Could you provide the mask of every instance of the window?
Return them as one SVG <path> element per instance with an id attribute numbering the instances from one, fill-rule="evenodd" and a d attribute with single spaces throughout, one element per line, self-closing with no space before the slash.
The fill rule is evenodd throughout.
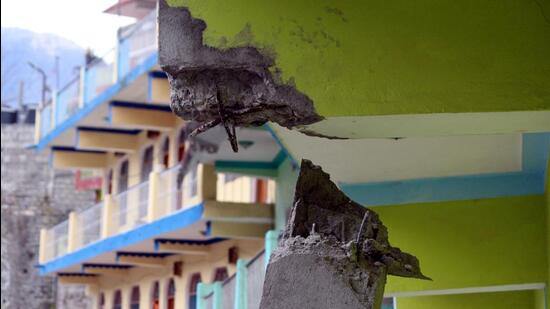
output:
<path id="1" fill-rule="evenodd" d="M 113 301 L 113 309 L 122 309 L 122 297 L 120 289 L 119 291 L 118 289 L 115 293 Z"/>
<path id="2" fill-rule="evenodd" d="M 170 153 L 170 139 L 167 137 L 166 137 L 163 144 L 162 149 L 162 157 L 161 155 L 163 165 L 166 167 L 170 166 L 169 165 Z"/>
<path id="3" fill-rule="evenodd" d="M 105 307 L 105 298 L 104 293 L 101 293 L 99 297 L 98 304 L 98 309 L 104 309 Z"/>
<path id="4" fill-rule="evenodd" d="M 255 202 L 258 203 L 267 203 L 268 193 L 268 181 L 265 179 L 256 179 L 256 183 Z"/>
<path id="5" fill-rule="evenodd" d="M 226 267 L 220 267 L 216 268 L 214 274 L 213 279 L 214 283 L 216 281 L 225 281 L 228 277 L 228 272 Z"/>
<path id="6" fill-rule="evenodd" d="M 132 289 L 131 293 L 130 302 L 130 308 L 133 309 L 139 309 L 140 307 L 140 291 L 139 286 L 134 286 Z"/>
<path id="7" fill-rule="evenodd" d="M 153 167 L 153 146 L 148 146 L 143 153 L 142 159 L 141 172 L 141 181 L 147 181 L 149 177 L 149 175 L 152 171 Z"/>
<path id="8" fill-rule="evenodd" d="M 195 273 L 191 275 L 191 276 L 189 288 L 189 301 L 188 299 L 189 307 L 187 308 L 196 308 L 197 296 L 197 288 L 198 284 L 202 281 L 200 273 Z"/>
<path id="9" fill-rule="evenodd" d="M 167 294 L 167 309 L 174 309 L 175 307 L 175 283 L 173 279 L 170 279 L 168 283 Z M 189 307 L 192 308 L 196 308 L 194 307 Z"/>
<path id="10" fill-rule="evenodd" d="M 154 282 L 151 293 L 152 307 L 152 309 L 158 309 L 160 308 L 159 301 L 159 282 L 157 281 L 155 282 Z"/>

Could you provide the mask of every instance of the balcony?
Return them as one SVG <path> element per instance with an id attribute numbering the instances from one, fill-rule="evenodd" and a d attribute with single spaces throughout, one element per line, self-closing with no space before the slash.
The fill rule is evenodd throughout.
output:
<path id="1" fill-rule="evenodd" d="M 275 200 L 275 184 L 273 180 L 219 173 L 211 165 L 199 164 L 183 177 L 182 185 L 178 187 L 179 166 L 150 174 L 149 180 L 131 187 L 125 191 L 112 196 L 106 195 L 103 201 L 83 211 L 71 213 L 66 221 L 47 230 L 42 230 L 40 244 L 41 250 L 40 261 L 42 265 L 59 263 L 67 255 L 77 256 L 91 247 L 94 254 L 101 255 L 99 248 L 105 248 L 104 242 L 121 241 L 118 248 L 113 249 L 114 245 L 103 253 L 108 256 L 113 254 L 113 250 L 124 251 L 129 247 L 136 246 L 143 252 L 158 253 L 178 251 L 177 245 L 163 243 L 162 240 L 181 239 L 182 235 L 187 239 L 206 241 L 231 237 L 242 238 L 262 238 L 267 230 L 272 229 L 273 217 L 273 204 Z M 187 225 L 179 227 L 167 221 L 174 218 L 178 223 L 185 221 Z M 91 255 L 79 263 L 96 261 L 97 256 Z M 70 263 L 61 268 L 66 270 L 75 267 L 74 258 Z M 191 213 L 200 215 L 192 218 Z M 99 257 L 102 262 L 108 259 Z M 136 239 L 133 243 L 129 239 Z"/>
<path id="2" fill-rule="evenodd" d="M 46 143 L 54 141 L 57 145 L 67 143 L 63 138 L 58 136 L 60 132 L 53 133 L 58 128 L 65 130 L 70 127 L 68 120 L 78 120 L 73 118 L 83 110 L 91 111 L 103 103 L 115 98 L 124 99 L 126 95 L 116 97 L 122 89 L 144 74 L 157 67 L 156 55 L 157 51 L 156 40 L 156 11 L 154 11 L 136 23 L 120 30 L 118 36 L 118 45 L 83 67 L 73 80 L 60 89 L 56 89 L 51 100 L 39 107 L 36 115 L 35 142 L 43 148 Z M 132 99 L 147 100 L 147 88 L 139 98 L 135 96 L 136 91 L 128 91 L 127 97 Z M 102 122 L 97 119 L 87 119 L 85 123 L 99 126 Z M 146 88 L 147 80 L 137 88 Z M 84 118 L 82 114 L 75 118 Z"/>

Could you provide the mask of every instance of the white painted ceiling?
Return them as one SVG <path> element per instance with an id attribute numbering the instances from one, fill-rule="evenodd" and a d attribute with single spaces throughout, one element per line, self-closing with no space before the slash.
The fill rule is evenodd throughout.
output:
<path id="1" fill-rule="evenodd" d="M 510 172 L 520 171 L 522 159 L 522 134 L 478 135 L 390 139 L 365 139 L 333 140 L 305 135 L 276 125 L 271 125 L 283 143 L 297 161 L 306 158 L 323 167 L 335 181 L 350 183 L 372 182 L 479 174 Z"/>

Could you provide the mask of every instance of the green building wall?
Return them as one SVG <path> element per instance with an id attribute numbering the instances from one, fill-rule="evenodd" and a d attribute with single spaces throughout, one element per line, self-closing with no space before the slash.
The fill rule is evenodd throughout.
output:
<path id="1" fill-rule="evenodd" d="M 222 48 L 252 45 L 273 56 L 283 81 L 295 84 L 297 88 L 312 99 L 319 114 L 325 117 L 429 113 L 484 112 L 550 109 L 550 28 L 548 18 L 550 14 L 550 2 L 523 0 L 436 1 L 428 0 L 409 1 L 405 0 L 387 1 L 376 0 L 362 1 L 292 1 L 288 0 L 274 1 L 239 0 L 232 1 L 168 0 L 169 5 L 188 7 L 194 17 L 204 20 L 207 26 L 203 41 L 210 46 Z"/>
<path id="2" fill-rule="evenodd" d="M 397 298 L 397 309 L 429 309 L 433 308 L 456 309 L 486 309 L 490 308 L 507 309 L 543 309 L 536 302 L 536 291 L 515 291 L 513 292 L 503 292 L 489 293 L 469 294 L 447 295 L 412 297 L 407 297 Z"/>
<path id="3" fill-rule="evenodd" d="M 394 245 L 417 256 L 421 262 L 423 273 L 431 277 L 433 281 L 416 280 L 390 276 L 387 285 L 387 292 L 452 289 L 460 288 L 547 282 L 547 258 L 545 209 L 543 196 L 514 197 L 392 206 L 384 206 L 375 208 L 388 228 L 390 241 Z"/>

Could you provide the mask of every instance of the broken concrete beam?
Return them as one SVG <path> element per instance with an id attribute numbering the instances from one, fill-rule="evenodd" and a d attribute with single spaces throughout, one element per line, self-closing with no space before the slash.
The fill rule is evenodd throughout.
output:
<path id="1" fill-rule="evenodd" d="M 297 183 L 293 209 L 279 246 L 271 256 L 267 271 L 260 309 L 283 308 L 360 308 L 377 309 L 381 306 L 387 274 L 412 278 L 429 279 L 421 273 L 417 258 L 390 245 L 387 230 L 376 213 L 352 201 L 330 180 L 330 176 L 309 161 L 303 160 Z"/>
<path id="2" fill-rule="evenodd" d="M 252 46 L 223 49 L 212 48 L 203 44 L 203 35 L 206 25 L 204 21 L 194 18 L 186 8 L 171 8 L 163 0 L 159 1 L 159 59 L 162 69 L 167 73 L 171 91 L 171 107 L 175 114 L 185 120 L 195 120 L 201 124 L 192 135 L 196 135 L 217 125 L 224 125 L 233 149 L 237 150 L 235 126 L 259 126 L 270 120 L 288 128 L 314 123 L 322 119 L 315 111 L 312 100 L 291 85 L 283 83 L 271 73 L 274 63 L 274 59 Z"/>

